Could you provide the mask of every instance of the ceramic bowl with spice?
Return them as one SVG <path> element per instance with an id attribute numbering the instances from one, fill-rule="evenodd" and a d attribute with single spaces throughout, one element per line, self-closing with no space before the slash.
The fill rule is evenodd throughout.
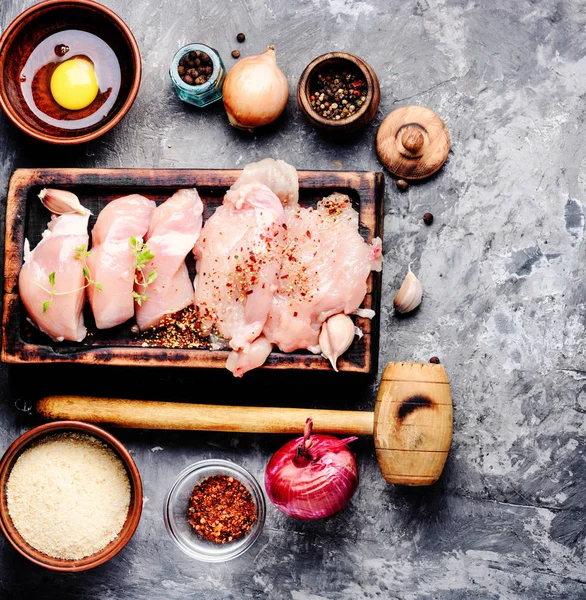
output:
<path id="1" fill-rule="evenodd" d="M 131 455 L 121 442 L 104 430 L 93 425 L 75 421 L 57 421 L 33 428 L 18 438 L 6 451 L 0 463 L 0 528 L 11 545 L 22 555 L 37 565 L 56 571 L 75 572 L 87 570 L 106 562 L 122 550 L 134 534 L 141 516 L 143 499 L 140 475 Z"/>
<path id="2" fill-rule="evenodd" d="M 216 50 L 202 43 L 193 43 L 183 47 L 176 52 L 170 65 L 169 74 L 175 90 L 179 98 L 183 101 L 201 108 L 222 98 L 222 88 L 226 73 L 222 59 Z"/>
<path id="3" fill-rule="evenodd" d="M 142 66 L 139 48 L 131 31 L 122 19 L 110 9 L 93 0 L 45 0 L 25 10 L 10 23 L 0 38 L 0 106 L 14 125 L 27 134 L 44 142 L 64 145 L 77 144 L 95 139 L 114 128 L 127 114 L 135 100 L 140 86 Z"/>
<path id="4" fill-rule="evenodd" d="M 167 496 L 164 508 L 164 520 L 171 538 L 184 553 L 198 560 L 208 562 L 224 562 L 240 556 L 252 546 L 261 533 L 264 525 L 266 510 L 266 503 L 262 489 L 252 474 L 242 467 L 230 461 L 219 459 L 210 459 L 195 463 L 186 468 L 178 475 Z"/>
<path id="5" fill-rule="evenodd" d="M 343 52 L 331 52 L 318 57 L 308 64 L 298 81 L 297 92 L 298 104 L 307 121 L 315 127 L 330 134 L 343 135 L 354 134 L 372 121 L 378 109 L 380 101 L 380 86 L 376 73 L 368 63 L 358 56 Z"/>

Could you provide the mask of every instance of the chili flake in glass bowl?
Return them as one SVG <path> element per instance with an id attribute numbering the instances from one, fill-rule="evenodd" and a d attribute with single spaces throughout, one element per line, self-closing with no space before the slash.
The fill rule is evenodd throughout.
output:
<path id="1" fill-rule="evenodd" d="M 266 511 L 266 503 L 262 489 L 252 474 L 242 467 L 230 461 L 218 459 L 209 459 L 192 464 L 180 473 L 173 484 L 166 498 L 164 509 L 165 524 L 172 539 L 183 552 L 195 559 L 207 562 L 222 562 L 238 557 L 251 547 L 263 530 Z"/>

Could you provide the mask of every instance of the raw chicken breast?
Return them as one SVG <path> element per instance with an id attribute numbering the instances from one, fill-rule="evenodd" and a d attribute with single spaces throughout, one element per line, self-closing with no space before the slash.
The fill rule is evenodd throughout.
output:
<path id="1" fill-rule="evenodd" d="M 263 334 L 284 352 L 290 352 L 302 348 L 316 353 L 320 352 L 318 340 L 321 324 L 329 317 L 338 313 L 350 314 L 358 309 L 366 294 L 367 288 L 366 284 L 370 271 L 381 269 L 381 240 L 377 237 L 371 245 L 367 244 L 358 231 L 358 215 L 352 206 L 348 196 L 336 193 L 320 201 L 316 208 L 300 208 L 288 215 L 287 224 L 288 243 L 283 258 L 278 287 Z"/>
<path id="2" fill-rule="evenodd" d="M 146 294 L 147 298 L 135 307 L 137 324 L 141 331 L 157 326 L 165 315 L 180 311 L 193 303 L 193 287 L 185 261 L 187 254 L 192 250 L 200 235 L 202 224 L 203 204 L 196 189 L 183 189 L 178 191 L 170 198 L 153 210 L 145 242 L 155 257 L 146 264 L 143 270 L 145 281 L 155 269 L 157 274 L 156 279 L 145 288 L 139 285 L 134 286 L 138 295 Z"/>
<path id="3" fill-rule="evenodd" d="M 235 377 L 242 377 L 246 372 L 263 365 L 273 349 L 273 344 L 267 340 L 265 336 L 262 335 L 257 338 L 248 346 L 246 350 L 234 350 L 230 353 L 226 362 L 226 368 L 232 372 Z"/>
<path id="4" fill-rule="evenodd" d="M 92 246 L 91 253 L 87 260 L 89 270 L 93 280 L 101 284 L 101 291 L 95 286 L 88 287 L 88 295 L 98 330 L 110 328 L 121 324 L 134 317 L 135 309 L 135 301 L 133 295 L 136 258 L 130 245 L 130 237 L 143 238 L 149 227 L 151 215 L 156 206 L 155 202 L 136 194 L 112 200 L 100 213 L 92 232 Z"/>
<path id="5" fill-rule="evenodd" d="M 243 186 L 252 183 L 261 183 L 267 186 L 281 201 L 286 209 L 295 208 L 298 204 L 299 191 L 298 176 L 295 168 L 282 160 L 275 160 L 271 158 L 266 158 L 258 162 L 249 164 L 244 167 L 240 176 L 230 189 L 234 192 Z"/>
<path id="6" fill-rule="evenodd" d="M 85 338 L 87 332 L 82 314 L 86 293 L 84 286 L 86 281 L 83 271 L 83 260 L 76 258 L 82 248 L 82 252 L 87 250 L 89 238 L 87 229 L 90 215 L 88 210 L 84 216 L 76 213 L 52 217 L 42 239 L 32 252 L 26 253 L 18 281 L 20 297 L 28 314 L 35 325 L 54 340 L 59 342 L 65 340 L 80 342 Z M 54 273 L 54 296 L 50 297 L 51 283 L 50 276 Z"/>
<path id="7" fill-rule="evenodd" d="M 223 203 L 205 223 L 200 239 L 194 250 L 196 258 L 195 302 L 207 330 L 215 329 L 221 337 L 230 341 L 230 346 L 235 350 L 247 350 L 250 344 L 261 334 L 271 306 L 279 272 L 285 236 L 285 214 L 280 200 L 267 186 L 257 183 L 240 186 L 227 192 Z"/>

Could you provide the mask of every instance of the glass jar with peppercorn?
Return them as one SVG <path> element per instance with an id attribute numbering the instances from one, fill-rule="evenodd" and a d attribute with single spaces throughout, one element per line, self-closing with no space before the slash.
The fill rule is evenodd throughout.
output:
<path id="1" fill-rule="evenodd" d="M 221 99 L 223 82 L 226 74 L 223 62 L 216 50 L 204 44 L 198 43 L 192 43 L 178 50 L 171 63 L 169 73 L 176 92 L 180 99 L 195 106 L 202 107 Z"/>

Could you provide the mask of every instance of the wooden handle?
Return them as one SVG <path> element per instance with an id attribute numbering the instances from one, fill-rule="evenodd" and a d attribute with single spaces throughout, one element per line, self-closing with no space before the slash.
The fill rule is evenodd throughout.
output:
<path id="1" fill-rule="evenodd" d="M 407 485 L 429 485 L 437 481 L 444 467 L 452 440 L 452 399 L 448 377 L 442 365 L 422 363 L 388 363 L 382 377 L 375 406 L 374 440 L 379 464 L 384 478 L 391 483 Z"/>
<path id="2" fill-rule="evenodd" d="M 348 435 L 373 435 L 373 412 L 259 407 L 223 406 L 182 403 L 73 396 L 49 396 L 37 401 L 36 414 L 48 420 L 77 420 L 105 424 L 118 427 L 137 428 L 266 433 L 302 433 L 307 417 L 313 417 L 313 432 L 325 432 Z"/>

